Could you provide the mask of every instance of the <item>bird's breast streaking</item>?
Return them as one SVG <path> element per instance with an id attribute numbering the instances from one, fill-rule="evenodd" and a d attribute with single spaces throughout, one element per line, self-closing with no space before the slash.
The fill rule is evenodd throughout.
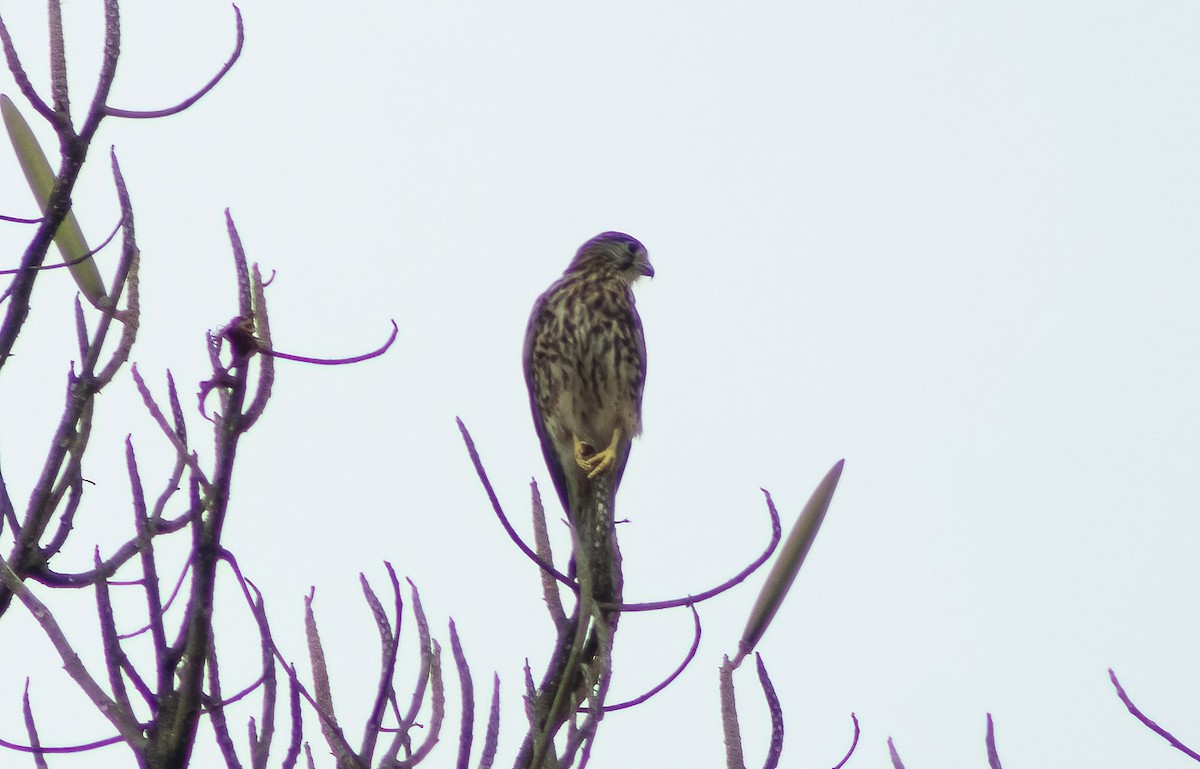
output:
<path id="1" fill-rule="evenodd" d="M 638 277 L 654 275 L 645 247 L 632 236 L 608 231 L 586 242 L 577 252 L 561 278 L 536 300 L 526 332 L 524 364 L 534 422 L 550 472 L 569 517 L 582 487 L 602 473 L 613 472 L 610 494 L 615 494 L 628 454 L 631 439 L 641 431 L 641 406 L 646 370 L 646 351 L 641 323 L 630 286 Z"/>

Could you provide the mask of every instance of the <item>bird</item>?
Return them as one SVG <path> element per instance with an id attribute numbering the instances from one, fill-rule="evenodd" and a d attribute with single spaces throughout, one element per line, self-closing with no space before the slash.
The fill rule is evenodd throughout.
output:
<path id="1" fill-rule="evenodd" d="M 555 767 L 552 742 L 555 733 L 586 698 L 594 703 L 592 712 L 600 713 L 622 595 L 621 558 L 615 531 L 615 497 L 628 460 L 633 438 L 641 434 L 643 393 L 646 379 L 646 345 L 631 286 L 640 278 L 655 276 L 645 245 L 627 233 L 608 231 L 591 238 L 578 249 L 562 276 L 535 300 L 526 331 L 523 359 L 533 421 L 548 470 L 572 529 L 572 575 L 576 578 L 579 597 L 574 616 L 560 630 L 553 663 L 533 704 L 534 727 L 522 748 L 518 765 L 542 769 L 544 760 Z"/>
<path id="2" fill-rule="evenodd" d="M 536 299 L 525 333 L 524 370 L 534 424 L 550 475 L 569 521 L 578 528 L 585 498 L 599 477 L 607 475 L 610 495 L 614 497 L 625 467 L 632 439 L 641 433 L 641 412 L 646 373 L 646 349 L 643 330 L 631 289 L 636 279 L 655 276 L 645 246 L 633 236 L 609 230 L 590 239 L 579 248 L 561 277 Z"/>

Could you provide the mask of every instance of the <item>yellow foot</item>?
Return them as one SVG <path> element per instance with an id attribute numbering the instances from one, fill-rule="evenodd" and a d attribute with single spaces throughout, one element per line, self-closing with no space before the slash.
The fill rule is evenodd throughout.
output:
<path id="1" fill-rule="evenodd" d="M 609 446 L 602 450 L 598 451 L 590 445 L 575 438 L 574 445 L 575 458 L 579 467 L 588 472 L 588 478 L 591 479 L 613 467 L 616 462 L 621 433 L 620 428 L 615 428 Z"/>

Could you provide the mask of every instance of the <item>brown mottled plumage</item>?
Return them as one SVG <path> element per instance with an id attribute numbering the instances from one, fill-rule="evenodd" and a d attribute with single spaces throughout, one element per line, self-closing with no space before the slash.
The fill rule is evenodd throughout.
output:
<path id="1" fill-rule="evenodd" d="M 568 517 L 574 524 L 582 501 L 600 474 L 611 471 L 610 502 L 620 483 L 632 438 L 640 433 L 642 395 L 646 372 L 646 349 L 641 325 L 630 286 L 639 276 L 654 276 L 645 247 L 632 236 L 608 231 L 586 242 L 578 251 L 561 278 L 536 300 L 527 329 L 524 353 L 525 374 L 534 421 L 551 476 Z"/>
<path id="2" fill-rule="evenodd" d="M 638 278 L 655 274 L 643 245 L 629 235 L 606 231 L 582 245 L 562 276 L 535 303 L 526 332 L 524 366 L 534 422 L 549 471 L 573 529 L 573 558 L 579 590 L 579 601 L 573 619 L 560 629 L 553 661 L 533 703 L 533 727 L 519 753 L 517 767 L 558 767 L 553 748 L 554 735 L 586 699 L 598 719 L 606 690 L 611 650 L 622 598 L 621 558 L 615 531 L 614 503 L 633 437 L 641 432 L 641 405 L 646 372 L 646 349 L 630 285 Z"/>

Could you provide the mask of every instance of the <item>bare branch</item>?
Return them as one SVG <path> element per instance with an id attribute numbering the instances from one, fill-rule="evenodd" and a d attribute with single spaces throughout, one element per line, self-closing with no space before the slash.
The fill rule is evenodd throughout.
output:
<path id="1" fill-rule="evenodd" d="M 87 250 L 80 255 L 63 261 L 59 263 L 27 268 L 21 267 L 0 270 L 0 275 L 13 275 L 24 272 L 47 272 L 60 269 L 73 267 L 93 258 L 109 245 L 122 228 L 122 221 L 118 221 L 109 234 L 96 248 Z M 0 216 L 0 220 L 12 220 L 12 217 Z M 41 222 L 40 218 L 32 222 Z"/>
<path id="2" fill-rule="evenodd" d="M 111 166 L 122 215 L 121 219 L 123 239 L 122 252 L 107 300 L 109 303 L 104 312 L 91 351 L 87 371 L 91 371 L 100 353 L 100 347 L 111 321 L 115 317 L 121 321 L 123 327 L 121 340 L 106 366 L 96 378 L 95 388 L 99 390 L 108 383 L 127 360 L 136 338 L 140 320 L 139 281 L 140 253 L 137 248 L 132 205 L 114 150 L 111 154 Z M 123 312 L 115 309 L 123 288 L 127 288 L 126 308 Z"/>
<path id="3" fill-rule="evenodd" d="M 537 554 L 544 563 L 553 564 L 553 558 L 544 510 L 536 480 L 531 479 L 532 515 L 534 534 L 534 541 Z M 555 628 L 561 627 L 566 621 L 566 614 L 558 590 L 558 581 L 554 575 L 543 569 L 540 574 L 545 602 Z"/>
<path id="4" fill-rule="evenodd" d="M 163 616 L 164 611 L 159 588 L 159 581 L 153 547 L 153 534 L 147 513 L 145 498 L 131 437 L 126 437 L 126 455 L 133 502 L 135 525 L 143 575 L 142 587 L 147 603 L 147 613 L 155 657 L 158 661 L 166 658 L 167 646 Z M 100 566 L 98 556 L 95 565 Z M 104 580 L 100 579 L 97 584 L 103 584 Z"/>
<path id="5" fill-rule="evenodd" d="M 489 714 L 489 718 L 478 769 L 491 769 L 497 752 L 500 720 L 500 678 L 494 674 L 493 679 L 493 690 Z"/>
<path id="6" fill-rule="evenodd" d="M 315 593 L 311 592 L 305 599 L 305 623 L 310 662 L 313 673 L 313 683 L 318 711 L 323 714 L 321 727 L 327 743 L 334 753 L 339 767 L 357 764 L 357 759 L 349 749 L 343 737 L 341 728 L 338 724 L 333 704 L 327 665 L 312 605 Z"/>
<path id="7" fill-rule="evenodd" d="M 450 619 L 449 628 L 452 652 L 460 680 L 462 710 L 460 724 L 459 750 L 457 764 L 457 769 L 467 769 L 469 762 L 473 739 L 474 699 L 473 684 L 468 663 L 463 652 L 454 621 Z"/>
<path id="8" fill-rule="evenodd" d="M 36 769 L 49 769 L 42 750 L 35 720 L 32 711 L 29 690 L 30 680 L 26 678 L 22 701 L 25 724 L 29 738 L 31 751 L 35 762 Z"/>
<path id="9" fill-rule="evenodd" d="M 994 726 L 991 713 L 987 713 L 987 726 L 985 742 L 987 750 L 990 769 L 1002 769 L 995 742 Z"/>
<path id="10" fill-rule="evenodd" d="M 505 530 L 521 551 L 545 572 L 552 575 L 559 581 L 578 593 L 579 588 L 572 580 L 555 569 L 552 564 L 546 562 L 521 539 L 512 526 L 504 512 L 486 474 L 473 441 L 465 425 L 460 418 L 455 418 L 467 448 L 468 452 L 495 512 Z"/>
<path id="11" fill-rule="evenodd" d="M 850 713 L 854 728 L 852 743 L 846 754 L 841 761 L 831 769 L 842 769 L 853 755 L 859 742 L 860 732 L 860 726 L 855 713 Z"/>
<path id="12" fill-rule="evenodd" d="M 441 727 L 444 719 L 445 705 L 445 699 L 440 652 L 441 648 L 437 642 L 433 640 L 429 672 L 431 696 L 430 701 L 431 712 L 429 722 L 429 728 L 425 739 L 413 754 L 411 759 L 405 763 L 407 767 L 415 766 L 427 756 L 439 740 Z"/>
<path id="13" fill-rule="evenodd" d="M 136 749 L 143 747 L 145 742 L 141 727 L 132 717 L 104 692 L 88 672 L 47 607 L 34 596 L 8 564 L 0 560 L 0 575 L 10 591 L 22 602 L 38 622 L 58 652 L 66 671 L 105 717 L 116 727 L 124 741 Z"/>
<path id="14" fill-rule="evenodd" d="M 242 420 L 242 430 L 249 430 L 261 416 L 271 395 L 274 381 L 274 359 L 269 355 L 260 356 L 260 369 L 255 397 L 251 404 L 246 410 Z M 259 344 L 266 350 L 272 349 L 272 343 L 263 282 L 257 263 L 255 264 L 251 274 L 255 332 Z"/>
<path id="15" fill-rule="evenodd" d="M 97 84 L 87 116 L 79 132 L 79 142 L 85 146 L 91 139 L 106 113 L 105 107 L 115 76 L 121 41 L 119 8 L 117 0 L 104 0 L 106 33 L 102 60 L 97 79 Z"/>
<path id="16" fill-rule="evenodd" d="M 255 588 L 255 601 L 250 608 L 258 626 L 260 638 L 260 657 L 264 693 L 260 712 L 262 727 L 260 739 L 251 741 L 251 764 L 254 769 L 266 769 L 271 744 L 274 738 L 275 726 L 275 709 L 277 694 L 277 682 L 273 655 L 274 645 L 265 608 L 265 602 L 260 592 Z"/>
<path id="17" fill-rule="evenodd" d="M 177 114 L 187 109 L 214 88 L 231 69 L 240 56 L 244 42 L 244 29 L 242 16 L 237 5 L 232 5 L 235 12 L 237 37 L 234 51 L 218 73 L 200 90 L 175 106 L 164 109 L 145 111 L 120 109 L 112 107 L 105 107 L 106 114 L 113 117 L 136 119 L 146 119 L 162 117 Z"/>
<path id="18" fill-rule="evenodd" d="M 774 552 L 781 538 L 782 532 L 780 519 L 769 492 L 763 490 L 772 526 L 772 534 L 769 544 L 762 554 L 732 578 L 715 587 L 697 594 L 681 598 L 649 602 L 633 603 L 623 603 L 619 608 L 623 612 L 651 611 L 679 606 L 689 606 L 712 598 L 741 583 L 765 563 Z"/>
<path id="19" fill-rule="evenodd" d="M 13 530 L 14 537 L 19 537 L 20 532 L 20 528 L 7 486 L 4 480 L 2 471 L 0 471 L 0 531 L 3 531 L 4 522 L 7 521 Z"/>
<path id="20" fill-rule="evenodd" d="M 116 630 L 113 610 L 107 582 L 101 578 L 95 584 L 95 594 L 105 660 L 110 686 L 114 694 L 114 698 L 118 705 L 127 712 L 132 713 L 133 709 L 127 693 L 122 672 L 122 663 L 129 663 L 121 647 Z M 99 554 L 98 549 L 94 553 L 94 562 L 99 564 Z"/>
<path id="21" fill-rule="evenodd" d="M 228 769 L 241 769 L 241 764 L 230 732 L 225 714 L 220 683 L 220 674 L 219 663 L 214 643 L 209 645 L 207 671 L 209 683 L 209 695 L 215 700 L 208 709 L 209 718 L 215 737 L 219 749 Z M 253 737 L 251 743 L 252 748 L 254 744 Z"/>
<path id="22" fill-rule="evenodd" d="M 393 600 L 396 619 L 396 626 L 394 632 L 381 603 L 364 575 L 360 573 L 360 580 L 364 594 L 376 622 L 381 644 L 380 677 L 376 691 L 376 697 L 365 725 L 362 745 L 359 754 L 364 764 L 371 761 L 382 726 L 385 711 L 388 703 L 394 700 L 393 680 L 399 645 L 403 605 L 398 579 L 390 563 L 385 562 L 393 592 Z"/>
<path id="23" fill-rule="evenodd" d="M 48 5 L 50 61 L 51 88 L 54 111 L 61 116 L 64 121 L 69 123 L 70 117 L 65 49 L 62 18 L 61 0 L 49 0 Z"/>
<path id="24" fill-rule="evenodd" d="M 670 685 L 690 664 L 694 658 L 700 643 L 702 632 L 699 615 L 694 606 L 689 607 L 692 613 L 694 622 L 694 635 L 692 643 L 684 659 L 668 677 L 645 693 L 635 698 L 618 704 L 605 706 L 605 711 L 610 712 L 625 709 L 643 703 Z"/>
<path id="25" fill-rule="evenodd" d="M 291 716 L 292 728 L 288 748 L 282 763 L 282 769 L 293 769 L 298 759 L 301 747 L 303 731 L 302 713 L 300 699 L 300 687 L 294 666 L 288 666 L 289 678 L 289 711 Z"/>
<path id="26" fill-rule="evenodd" d="M 764 764 L 764 769 L 776 769 L 783 746 L 784 726 L 780 702 L 764 665 L 761 655 L 756 653 L 757 672 L 767 702 L 772 724 L 771 738 L 767 757 Z"/>
<path id="27" fill-rule="evenodd" d="M 379 347 L 371 351 L 355 356 L 330 359 L 305 356 L 280 352 L 269 347 L 263 351 L 271 357 L 318 365 L 328 365 L 332 366 L 358 363 L 381 356 L 391 347 L 398 335 L 398 326 L 395 321 L 391 319 L 392 331 L 387 340 Z"/>
<path id="28" fill-rule="evenodd" d="M 1194 760 L 1200 761 L 1200 755 L 1180 741 L 1170 732 L 1145 715 L 1130 699 L 1121 685 L 1114 671 L 1110 668 L 1108 672 L 1119 698 L 1133 716 L 1140 721 L 1148 728 L 1166 740 L 1170 745 Z"/>
<path id="29" fill-rule="evenodd" d="M 199 480 L 207 494 L 211 485 L 200 466 L 195 453 L 190 453 L 184 439 L 171 428 L 141 375 L 136 364 L 131 367 L 131 374 L 149 412 L 176 450 L 179 460 L 184 462 L 192 472 Z"/>
<path id="30" fill-rule="evenodd" d="M 0 16 L 0 42 L 3 46 L 8 67 L 21 93 L 34 108 L 38 112 L 57 129 L 62 121 L 57 114 L 37 93 L 29 79 L 20 59 L 7 28 Z"/>
<path id="31" fill-rule="evenodd" d="M 719 673 L 720 687 L 719 686 L 727 769 L 745 769 L 739 721 L 737 716 L 735 690 L 732 677 L 734 668 L 728 656 L 725 656 Z"/>

